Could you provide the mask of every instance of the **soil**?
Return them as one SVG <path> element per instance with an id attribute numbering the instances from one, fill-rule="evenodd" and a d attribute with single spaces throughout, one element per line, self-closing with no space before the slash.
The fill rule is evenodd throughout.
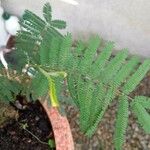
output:
<path id="1" fill-rule="evenodd" d="M 50 148 L 50 146 L 48 144 L 48 140 L 50 139 L 54 141 L 54 138 L 52 130 L 51 124 L 50 124 L 46 114 L 40 103 L 37 100 L 36 102 L 32 102 L 24 104 L 24 108 L 23 106 L 22 109 L 15 108 L 17 112 L 17 118 L 9 119 L 9 121 L 2 127 L 0 127 L 0 150 L 51 150 L 55 148 Z"/>

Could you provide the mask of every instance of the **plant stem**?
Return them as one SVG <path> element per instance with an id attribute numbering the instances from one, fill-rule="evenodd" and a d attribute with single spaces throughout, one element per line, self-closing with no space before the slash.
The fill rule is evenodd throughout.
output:
<path id="1" fill-rule="evenodd" d="M 42 144 L 49 145 L 49 144 L 40 140 L 40 139 L 25 127 L 27 126 L 21 123 L 19 123 L 21 127 L 22 128 L 26 131 L 31 135 Z"/>

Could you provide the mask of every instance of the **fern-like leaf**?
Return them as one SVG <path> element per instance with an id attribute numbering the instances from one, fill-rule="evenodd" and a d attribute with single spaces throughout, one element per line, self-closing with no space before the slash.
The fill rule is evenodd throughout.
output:
<path id="1" fill-rule="evenodd" d="M 107 90 L 105 88 L 103 84 L 99 83 L 96 87 L 97 87 L 93 93 L 92 102 L 89 110 L 91 114 L 90 115 L 89 125 L 87 130 L 86 131 L 86 135 L 89 137 L 91 137 L 95 131 L 104 113 L 102 112 L 104 112 L 103 109 L 103 101 L 105 97 L 105 94 Z"/>
<path id="2" fill-rule="evenodd" d="M 92 71 L 91 71 L 93 75 L 93 77 L 96 77 L 98 75 L 105 65 L 110 57 L 112 52 L 112 48 L 114 47 L 114 43 L 112 42 L 108 42 L 105 47 L 97 57 L 93 64 L 92 65 L 92 69 L 91 67 Z"/>
<path id="3" fill-rule="evenodd" d="M 121 96 L 119 100 L 119 103 L 117 116 L 115 129 L 114 138 L 114 143 L 116 150 L 121 150 L 122 148 L 123 142 L 124 144 L 125 134 L 128 122 L 128 106 L 129 108 L 128 104 L 129 106 L 128 101 L 128 97 L 126 96 Z"/>
<path id="4" fill-rule="evenodd" d="M 17 49 L 20 49 L 25 52 L 28 56 L 30 60 L 32 60 L 33 63 L 40 64 L 40 62 L 44 65 L 50 62 L 47 60 L 49 59 L 47 53 L 49 54 L 48 48 L 53 47 L 49 45 L 51 42 L 53 38 L 58 39 L 57 41 L 61 40 L 63 37 L 51 24 L 51 8 L 49 4 L 50 3 L 46 3 L 43 8 L 43 15 L 46 21 L 46 22 L 39 17 L 35 14 L 30 11 L 26 10 L 20 22 L 20 23 L 22 27 L 22 31 L 18 32 L 17 38 L 16 42 L 17 41 L 16 45 Z M 56 20 L 55 19 L 54 23 L 59 23 L 56 25 L 63 25 L 64 22 Z M 37 57 L 37 56 L 39 49 L 40 51 L 40 56 Z M 57 58 L 52 56 L 49 60 Z M 60 44 L 57 43 L 57 44 L 55 43 L 56 46 Z M 53 51 L 53 55 L 58 53 L 54 53 Z"/>
<path id="5" fill-rule="evenodd" d="M 114 86 L 118 87 L 124 82 L 125 82 L 128 77 L 135 69 L 134 68 L 138 65 L 139 61 L 139 58 L 135 56 L 131 58 L 121 67 L 121 68 L 114 78 L 111 82 Z"/>
<path id="6" fill-rule="evenodd" d="M 137 96 L 134 98 L 134 102 L 140 103 L 144 108 L 149 109 L 150 109 L 150 98 L 143 96 Z"/>
<path id="7" fill-rule="evenodd" d="M 13 101 L 16 99 L 17 94 L 19 94 L 22 88 L 22 87 L 19 82 L 15 81 L 9 80 L 5 77 L 0 77 L 0 84 L 1 82 L 0 87 L 0 94 L 1 100 L 6 102 Z"/>
<path id="8" fill-rule="evenodd" d="M 66 27 L 66 22 L 62 20 L 54 20 L 52 21 L 51 22 L 51 26 L 52 26 L 59 29 L 65 29 Z"/>
<path id="9" fill-rule="evenodd" d="M 100 38 L 97 36 L 90 38 L 89 42 L 88 43 L 87 47 L 84 53 L 84 55 L 80 64 L 80 68 L 83 73 L 84 73 L 90 69 L 93 61 L 94 61 L 94 55 L 95 55 L 100 43 Z"/>
<path id="10" fill-rule="evenodd" d="M 100 74 L 100 78 L 101 78 L 103 82 L 108 83 L 112 78 L 118 71 L 122 65 L 125 61 L 125 59 L 126 59 L 128 55 L 127 50 L 124 50 L 120 52 L 115 56 L 116 57 L 112 59 L 108 64 L 104 70 L 104 72 L 103 70 Z"/>
<path id="11" fill-rule="evenodd" d="M 136 100 L 132 101 L 131 106 L 132 110 L 136 116 L 138 120 L 138 121 L 144 130 L 148 133 L 150 133 L 150 115 L 147 111 L 144 106 L 145 106 L 146 103 L 150 103 L 150 99 L 147 100 L 147 98 L 139 97 L 135 97 L 135 99 Z M 142 98 L 144 101 L 145 102 L 141 102 Z M 146 107 L 147 109 L 147 106 Z"/>
<path id="12" fill-rule="evenodd" d="M 71 52 L 72 40 L 71 34 L 68 33 L 66 36 L 65 35 L 60 46 L 59 56 L 59 60 L 58 63 L 61 69 L 67 68 L 64 66 L 67 65 L 68 62 L 70 58 L 69 56 Z"/>
<path id="13" fill-rule="evenodd" d="M 35 100 L 39 98 L 40 97 L 45 96 L 45 95 L 48 91 L 49 87 L 48 82 L 46 77 L 40 73 L 37 73 L 37 74 L 32 81 L 30 88 L 30 90 L 32 93 L 33 99 L 35 99 Z"/>
<path id="14" fill-rule="evenodd" d="M 148 59 L 144 61 L 137 70 L 129 79 L 124 86 L 123 85 L 122 92 L 123 90 L 125 94 L 128 94 L 134 90 L 139 83 L 144 77 L 146 74 L 150 69 L 150 60 Z"/>
<path id="15" fill-rule="evenodd" d="M 51 23 L 52 17 L 52 13 L 51 15 L 52 11 L 51 7 L 49 3 L 46 3 L 43 8 L 43 15 L 45 19 L 48 23 Z"/>

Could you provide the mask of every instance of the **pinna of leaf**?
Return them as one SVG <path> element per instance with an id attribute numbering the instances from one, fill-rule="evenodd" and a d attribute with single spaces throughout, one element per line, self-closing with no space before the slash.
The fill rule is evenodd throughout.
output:
<path id="1" fill-rule="evenodd" d="M 25 29 L 18 33 L 17 37 L 16 50 L 19 53 L 26 53 L 28 57 L 30 64 L 36 64 L 43 70 L 39 70 L 38 74 L 32 81 L 30 86 L 35 97 L 41 97 L 50 91 L 50 96 L 53 106 L 59 106 L 57 97 L 58 97 L 61 91 L 62 85 L 61 79 L 58 78 L 60 74 L 67 75 L 67 83 L 70 95 L 79 109 L 80 115 L 79 121 L 81 130 L 88 136 L 90 137 L 94 134 L 108 107 L 118 97 L 118 109 L 115 128 L 114 139 L 114 145 L 117 150 L 121 150 L 125 139 L 125 134 L 127 126 L 129 107 L 137 117 L 139 122 L 145 131 L 149 133 L 150 129 L 150 116 L 146 109 L 150 109 L 149 105 L 145 105 L 150 103 L 150 98 L 140 96 L 129 98 L 130 93 L 134 90 L 150 69 L 150 59 L 145 59 L 142 64 L 137 56 L 133 56 L 129 57 L 126 49 L 121 50 L 115 57 L 111 57 L 112 51 L 114 44 L 113 42 L 107 42 L 102 48 L 102 39 L 98 36 L 91 37 L 86 45 L 83 41 L 78 42 L 73 48 L 72 46 L 72 39 L 71 34 L 63 35 L 56 29 L 62 29 L 66 26 L 64 21 L 52 20 L 51 9 L 49 3 L 46 3 L 43 8 L 43 12 L 44 20 L 39 17 L 30 11 L 26 11 L 21 21 L 21 26 Z M 98 49 L 101 53 L 96 53 Z M 55 75 L 56 79 L 52 79 Z"/>

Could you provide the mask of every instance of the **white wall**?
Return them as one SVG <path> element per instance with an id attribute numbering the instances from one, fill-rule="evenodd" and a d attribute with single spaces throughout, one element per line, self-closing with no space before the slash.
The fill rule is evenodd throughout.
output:
<path id="1" fill-rule="evenodd" d="M 54 18 L 63 19 L 67 21 L 68 26 L 67 30 L 71 32 L 75 38 L 83 37 L 86 38 L 92 34 L 98 34 L 106 40 L 116 41 L 116 49 L 129 48 L 130 52 L 134 54 L 138 54 L 145 57 L 150 57 L 150 0 L 76 0 L 80 4 L 75 6 L 63 2 L 59 0 L 2 0 L 2 4 L 6 10 L 14 14 L 19 15 L 23 13 L 24 9 L 28 9 L 32 10 L 36 13 L 41 15 L 41 8 L 45 2 L 50 1 L 51 5 L 52 5 Z"/>

